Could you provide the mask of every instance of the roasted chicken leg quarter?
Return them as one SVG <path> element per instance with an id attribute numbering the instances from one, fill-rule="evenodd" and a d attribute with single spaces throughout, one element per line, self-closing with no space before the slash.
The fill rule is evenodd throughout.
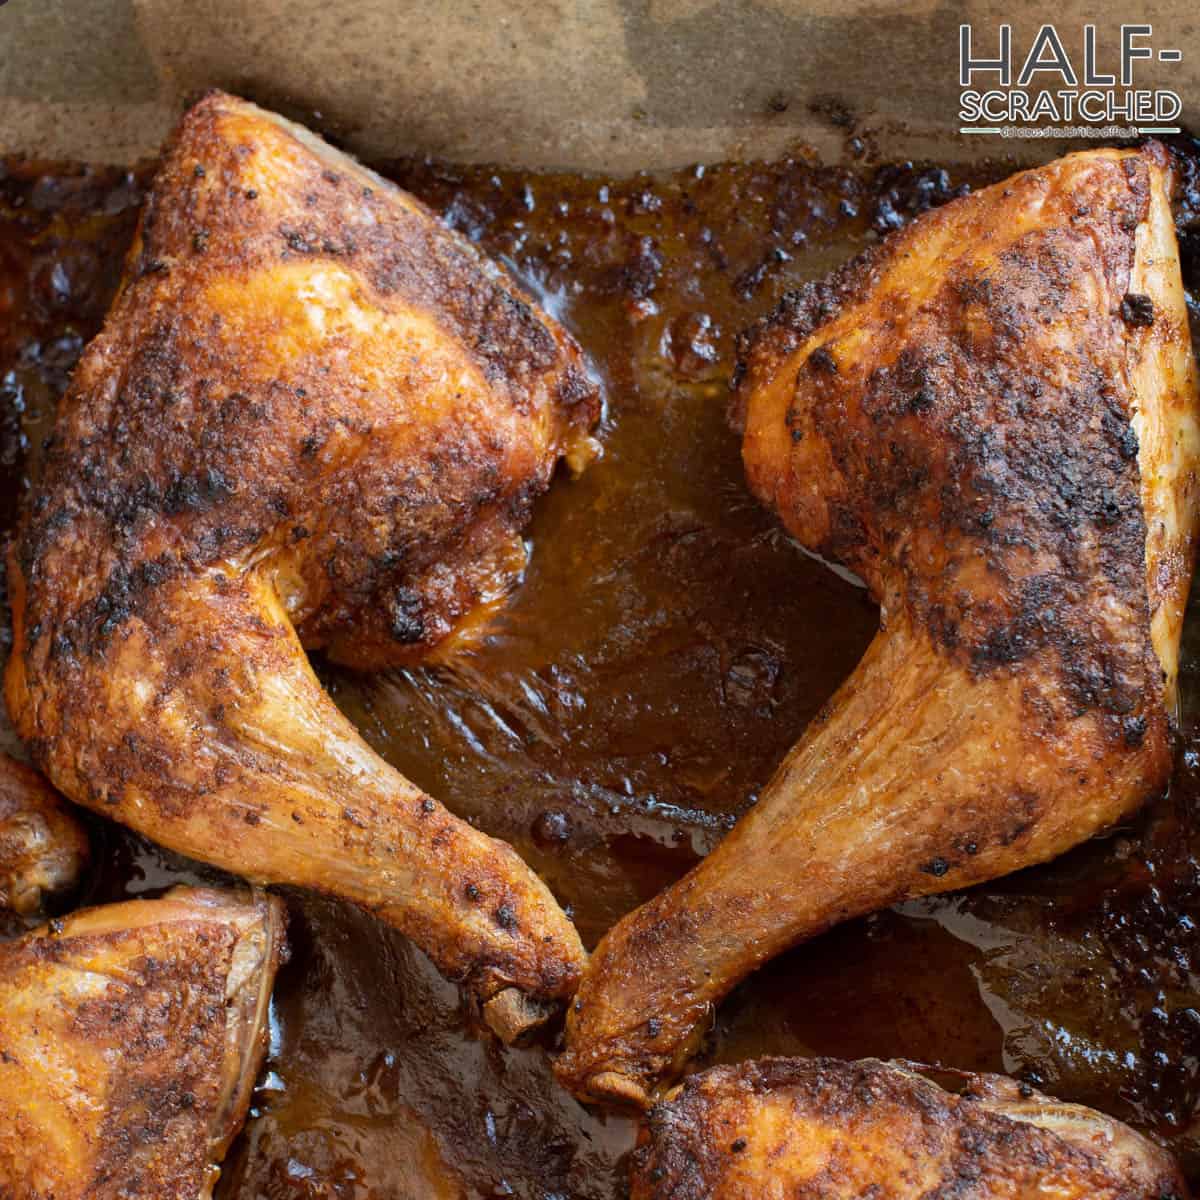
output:
<path id="1" fill-rule="evenodd" d="M 953 202 L 922 217 L 831 280 L 793 295 L 750 342 L 737 395 L 749 485 L 803 545 L 856 571 L 881 605 L 881 629 L 861 663 L 786 758 L 756 804 L 715 851 L 681 881 L 621 921 L 599 944 L 572 1009 L 560 1076 L 581 1095 L 642 1104 L 694 1049 L 715 1004 L 762 962 L 840 921 L 910 897 L 966 886 L 1054 857 L 1131 813 L 1168 781 L 1180 633 L 1194 557 L 1200 487 L 1200 403 L 1170 206 L 1171 172 L 1165 149 L 1078 153 Z"/>
<path id="2" fill-rule="evenodd" d="M 485 613 L 517 579 L 525 559 L 520 532 L 561 457 L 582 463 L 600 404 L 576 344 L 507 278 L 417 201 L 293 124 L 225 94 L 212 93 L 188 113 L 166 149 L 106 325 L 84 354 L 61 405 L 43 479 L 26 508 L 10 562 L 15 644 L 5 683 L 10 713 L 38 763 L 65 794 L 177 850 L 259 881 L 309 886 L 357 902 L 414 939 L 446 974 L 472 987 L 498 1031 L 510 1036 L 575 988 L 585 956 L 575 930 L 544 885 L 512 850 L 454 817 L 374 754 L 332 703 L 309 668 L 305 647 L 361 668 L 413 662 Z"/>
<path id="3" fill-rule="evenodd" d="M 689 1078 L 673 1096 L 650 1111 L 634 1158 L 632 1200 L 930 1200 L 1163 1200 L 1186 1200 L 1188 1191 L 1170 1155 L 1120 1122 L 1085 1107 L 1056 1101 L 1002 1076 L 964 1076 L 961 1091 L 949 1092 L 903 1065 L 874 1061 L 766 1059 L 733 1067 L 718 1067 Z"/>
<path id="4" fill-rule="evenodd" d="M 0 753 L 0 905 L 25 916 L 45 908 L 47 900 L 62 897 L 73 890 L 78 883 L 90 853 L 87 833 L 63 800 L 36 771 Z"/>
<path id="5" fill-rule="evenodd" d="M 218 1166 L 243 1121 L 266 1045 L 268 1003 L 283 947 L 283 904 L 278 899 L 180 887 L 157 900 L 135 900 L 80 912 L 0 947 L 0 1197 L 16 1200 L 207 1200 L 219 1173 Z"/>

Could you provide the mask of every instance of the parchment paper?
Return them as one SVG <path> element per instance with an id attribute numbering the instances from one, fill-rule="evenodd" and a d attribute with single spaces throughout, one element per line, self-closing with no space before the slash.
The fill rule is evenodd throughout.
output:
<path id="1" fill-rule="evenodd" d="M 1014 44 L 1024 48 L 1042 20 L 1054 20 L 1078 60 L 1084 22 L 1096 24 L 1103 67 L 1110 70 L 1121 21 L 1154 23 L 1154 45 L 1182 48 L 1183 62 L 1139 65 L 1138 85 L 1171 87 L 1186 99 L 1185 121 L 1200 116 L 1200 23 L 1193 0 L 1146 3 L 1021 2 L 908 0 L 360 0 L 9 0 L 0 6 L 0 151 L 118 162 L 153 153 L 187 97 L 213 85 L 237 91 L 310 121 L 368 157 L 427 153 L 458 160 L 622 170 L 777 153 L 802 144 L 828 155 L 843 150 L 850 125 L 886 136 L 888 158 L 937 149 L 947 159 L 946 138 L 957 137 L 958 25 L 965 20 L 990 33 L 1001 20 L 1014 24 Z M 958 137 L 961 157 L 1030 153 L 1031 145 Z"/>

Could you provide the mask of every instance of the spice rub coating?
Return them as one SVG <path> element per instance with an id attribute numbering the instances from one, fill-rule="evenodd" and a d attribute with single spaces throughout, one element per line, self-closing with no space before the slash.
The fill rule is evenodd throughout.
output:
<path id="1" fill-rule="evenodd" d="M 6 755 L 0 755 L 0 905 L 25 916 L 42 910 L 46 900 L 64 895 L 76 886 L 91 854 L 87 834 L 69 807 L 39 774 Z"/>
<path id="2" fill-rule="evenodd" d="M 78 912 L 0 947 L 0 1194 L 13 1200 L 203 1200 L 211 1195 L 225 1151 L 243 1123 L 266 1044 L 270 992 L 284 948 L 284 909 L 279 899 L 178 886 L 160 899 L 131 901 Z"/>
<path id="3" fill-rule="evenodd" d="M 731 1067 L 716 1067 L 688 1079 L 676 1093 L 648 1113 L 633 1161 L 632 1200 L 756 1200 L 785 1196 L 792 1200 L 844 1200 L 868 1196 L 875 1200 L 1034 1200 L 1051 1194 L 1060 1200 L 1185 1200 L 1187 1189 L 1170 1155 L 1116 1120 L 1088 1108 L 1055 1100 L 1000 1075 L 964 1076 L 960 1091 L 949 1092 L 902 1064 L 865 1060 L 767 1058 Z"/>

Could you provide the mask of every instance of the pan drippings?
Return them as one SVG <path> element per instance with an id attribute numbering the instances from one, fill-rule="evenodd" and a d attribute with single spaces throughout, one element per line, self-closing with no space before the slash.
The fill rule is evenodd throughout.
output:
<path id="1" fill-rule="evenodd" d="M 877 621 L 861 587 L 797 551 L 748 492 L 726 410 L 736 334 L 799 282 L 821 275 L 924 208 L 1010 172 L 1011 163 L 971 173 L 908 165 L 825 167 L 800 159 L 617 180 L 397 162 L 387 172 L 499 258 L 583 344 L 608 394 L 603 457 L 578 480 L 553 487 L 536 509 L 524 582 L 482 635 L 431 666 L 370 676 L 320 664 L 323 683 L 373 746 L 412 780 L 484 830 L 511 841 L 569 907 L 589 947 L 622 914 L 685 872 L 752 801 L 790 745 L 861 656 Z M 964 893 L 915 902 L 840 929 L 772 963 L 725 1003 L 699 1066 L 765 1054 L 909 1057 L 972 1070 L 1005 1070 L 1064 1099 L 1089 1103 L 1156 1135 L 1200 1171 L 1200 934 L 1200 836 L 1195 832 L 1200 779 L 1196 636 L 1184 643 L 1181 732 L 1174 789 L 1136 824 L 1045 867 Z M 246 1131 L 229 1155 L 219 1195 L 242 1198 L 555 1197 L 598 1200 L 621 1196 L 633 1125 L 583 1109 L 553 1082 L 546 1057 L 555 1036 L 525 1049 L 500 1049 L 450 984 L 403 938 L 345 905 L 289 893 L 291 961 L 278 975 L 269 1057 Z M 70 368 L 106 312 L 147 175 L 24 162 L 0 173 L 0 525 L 9 530 Z M 219 877 L 98 820 L 88 904 Z"/>

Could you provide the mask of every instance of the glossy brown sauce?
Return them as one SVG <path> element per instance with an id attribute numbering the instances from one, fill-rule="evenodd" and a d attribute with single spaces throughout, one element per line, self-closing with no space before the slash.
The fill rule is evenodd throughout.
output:
<path id="1" fill-rule="evenodd" d="M 397 163 L 388 172 L 509 265 L 581 339 L 608 391 L 604 457 L 577 481 L 559 478 L 530 529 L 534 556 L 522 586 L 479 643 L 428 669 L 365 677 L 321 667 L 336 700 L 383 755 L 454 810 L 514 844 L 549 881 L 591 945 L 617 917 L 684 872 L 742 812 L 817 709 L 853 667 L 876 627 L 876 613 L 859 588 L 801 553 L 748 496 L 725 410 L 735 334 L 792 287 L 824 272 L 922 208 L 1006 172 L 861 165 L 834 169 L 799 160 L 614 180 Z M 971 892 L 911 904 L 844 927 L 774 962 L 723 1005 L 704 1063 L 770 1053 L 904 1056 L 955 1067 L 1004 1070 L 1127 1119 L 1173 1146 L 1196 1175 L 1200 1167 L 1200 633 L 1194 620 L 1183 658 L 1184 713 L 1175 786 L 1141 821 L 1054 864 Z M 585 1110 L 553 1083 L 544 1044 L 506 1051 L 484 1034 L 457 994 L 402 937 L 339 903 L 290 894 L 292 958 L 276 987 L 270 1055 L 247 1129 L 228 1159 L 220 1197 L 375 1199 L 465 1197 L 595 1200 L 621 1196 L 632 1123 Z M 29 163 L 0 172 L 0 524 L 9 529 L 71 365 L 104 316 L 147 175 Z M 97 820 L 101 866 L 83 899 L 97 902 L 211 874 Z"/>

